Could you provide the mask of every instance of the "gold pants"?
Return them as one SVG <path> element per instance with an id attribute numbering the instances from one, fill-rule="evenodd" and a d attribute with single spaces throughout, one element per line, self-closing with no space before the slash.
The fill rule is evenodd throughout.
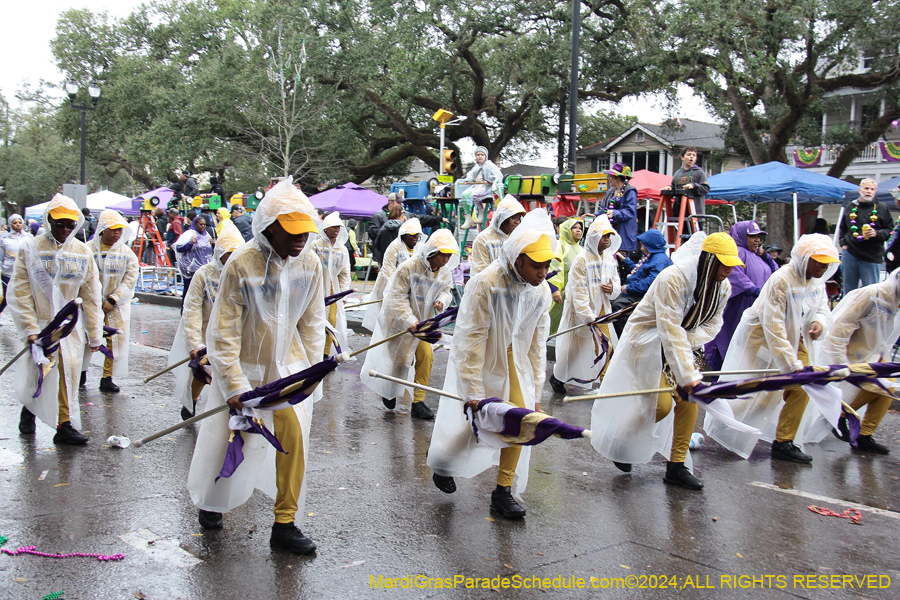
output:
<path id="1" fill-rule="evenodd" d="M 58 416 L 58 426 L 70 420 L 69 405 L 65 377 L 65 371 L 62 358 L 62 354 L 60 351 L 58 358 L 59 362 L 57 366 L 59 377 L 58 404 L 59 405 Z"/>
<path id="2" fill-rule="evenodd" d="M 102 378 L 112 378 L 113 363 L 113 359 L 108 357 L 104 357 L 103 371 Z M 113 346 L 112 341 L 112 336 L 108 336 L 104 335 L 104 339 L 106 347 L 111 350 Z M 109 327 L 108 315 L 104 315 L 104 324 Z"/>
<path id="3" fill-rule="evenodd" d="M 679 397 L 675 400 L 674 415 L 673 437 L 670 458 L 670 462 L 681 463 L 685 461 L 689 447 L 690 439 L 696 424 L 699 407 L 694 403 L 683 400 Z M 673 396 L 671 392 L 658 393 L 655 422 L 660 422 L 672 409 Z M 660 378 L 660 387 L 665 387 L 669 385 L 664 374 Z"/>
<path id="4" fill-rule="evenodd" d="M 336 327 L 337 309 L 337 301 L 328 307 L 328 322 L 332 327 Z M 331 337 L 326 334 L 325 338 L 326 338 L 324 350 L 324 355 L 328 356 L 330 353 L 332 342 Z"/>
<path id="5" fill-rule="evenodd" d="M 783 397 L 785 404 L 782 408 L 779 416 L 776 434 L 776 442 L 793 441 L 796 435 L 809 400 L 808 396 L 800 387 L 784 390 Z M 809 366 L 808 353 L 801 338 L 797 353 L 797 356 L 804 366 Z"/>
<path id="6" fill-rule="evenodd" d="M 497 481 L 497 486 L 508 487 L 512 485 L 517 465 L 521 451 L 521 446 L 512 446 L 500 450 L 500 457 Z M 521 390 L 513 359 L 512 345 L 508 347 L 508 360 L 510 383 L 510 391 L 509 402 L 518 407 L 525 407 L 524 399 Z"/>
<path id="7" fill-rule="evenodd" d="M 608 352 L 612 352 L 612 345 L 609 328 L 609 324 L 600 324 L 599 328 L 610 341 L 610 347 Z M 610 357 L 608 354 L 605 358 L 605 363 L 599 375 L 598 381 L 602 382 L 608 368 L 610 361 Z M 595 357 L 601 351 L 595 339 L 594 344 Z"/>
<path id="8" fill-rule="evenodd" d="M 868 436 L 872 435 L 889 408 L 891 403 L 890 396 L 880 395 L 867 391 L 861 391 L 850 406 L 855 410 L 867 405 L 867 410 L 861 425 L 860 435 L 864 435 Z"/>
<path id="9" fill-rule="evenodd" d="M 415 373 L 414 382 L 423 385 L 428 385 L 430 381 L 430 377 L 433 363 L 433 352 L 431 344 L 419 339 L 415 352 Z M 427 392 L 419 389 L 415 389 L 414 394 L 413 403 L 419 403 L 424 401 Z"/>
<path id="10" fill-rule="evenodd" d="M 191 384 L 191 392 L 193 401 L 195 408 L 201 393 L 206 384 L 199 380 L 194 377 Z"/>
<path id="11" fill-rule="evenodd" d="M 274 507 L 275 523 L 293 523 L 298 507 L 298 502 L 305 472 L 305 460 L 301 425 L 293 407 L 273 411 L 274 433 L 287 454 L 280 452 L 276 452 L 276 482 L 277 490 Z"/>

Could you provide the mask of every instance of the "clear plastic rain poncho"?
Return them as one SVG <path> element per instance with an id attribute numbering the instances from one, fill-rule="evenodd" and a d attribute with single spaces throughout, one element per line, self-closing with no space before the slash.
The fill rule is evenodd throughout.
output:
<path id="1" fill-rule="evenodd" d="M 814 255 L 839 256 L 830 238 L 822 234 L 808 234 L 801 237 L 792 249 L 791 261 L 773 274 L 765 284 L 755 302 L 744 314 L 736 330 L 724 359 L 722 369 L 740 371 L 768 369 L 777 369 L 782 373 L 790 373 L 804 367 L 796 354 L 802 339 L 805 344 L 811 365 L 821 364 L 824 358 L 816 356 L 816 347 L 807 336 L 813 322 L 818 322 L 823 328 L 822 336 L 828 335 L 832 317 L 829 307 L 825 283 L 837 270 L 839 263 L 830 263 L 824 277 L 807 279 L 805 275 L 809 259 Z M 762 439 L 774 439 L 777 417 L 783 404 L 783 391 L 757 393 L 741 399 L 726 400 L 731 407 L 736 419 L 763 432 Z M 706 415 L 704 429 L 713 439 L 743 458 L 748 458 L 760 436 L 732 429 Z M 744 379 L 746 375 L 722 376 L 721 381 Z M 798 435 L 793 442 L 802 448 L 803 442 L 802 436 Z M 806 391 L 816 386 L 804 386 Z M 801 433 L 806 428 L 801 424 Z"/>
<path id="2" fill-rule="evenodd" d="M 415 254 L 416 248 L 424 242 L 424 236 L 420 221 L 415 217 L 402 222 L 397 237 L 386 249 L 373 290 L 367 301 L 383 300 L 384 291 L 392 275 L 400 265 Z M 382 305 L 381 301 L 368 305 L 362 324 L 368 331 L 374 331 Z M 407 234 L 419 236 L 417 245 L 411 249 L 402 241 L 402 236 Z"/>
<path id="3" fill-rule="evenodd" d="M 694 295 L 697 279 L 697 269 L 705 233 L 697 232 L 672 255 L 673 265 L 662 271 L 629 318 L 599 389 L 599 393 L 615 393 L 660 388 L 664 356 L 678 385 L 699 381 L 703 378 L 695 365 L 693 351 L 714 338 L 722 324 L 722 313 L 730 293 L 730 285 L 727 280 L 718 285 L 718 310 L 713 317 L 691 330 L 686 330 L 681 324 L 695 302 Z M 596 451 L 610 460 L 627 463 L 647 463 L 658 452 L 669 458 L 671 450 L 674 410 L 656 423 L 657 393 L 652 393 L 595 400 L 591 414 L 592 444 Z M 689 453 L 685 465 L 691 469 Z"/>
<path id="4" fill-rule="evenodd" d="M 111 337 L 112 350 L 114 358 L 112 376 L 116 378 L 126 377 L 129 372 L 128 362 L 130 343 L 130 326 L 131 302 L 139 272 L 139 266 L 137 257 L 129 246 L 131 240 L 130 231 L 124 218 L 118 211 L 107 209 L 100 213 L 95 234 L 86 244 L 93 254 L 98 268 L 101 287 L 101 302 L 108 297 L 113 297 L 117 304 L 106 316 L 109 325 L 120 331 Z M 102 251 L 100 241 L 103 231 L 117 225 L 122 227 L 122 233 L 117 242 L 107 251 Z M 81 370 L 86 370 L 88 361 L 93 360 L 95 364 L 102 365 L 104 356 L 99 353 L 93 354 L 86 347 L 85 360 Z"/>
<path id="5" fill-rule="evenodd" d="M 470 277 L 474 277 L 478 272 L 483 270 L 499 257 L 501 248 L 508 236 L 501 231 L 500 227 L 506 220 L 518 214 L 525 215 L 526 211 L 519 201 L 513 195 L 507 195 L 496 206 L 489 226 L 476 237 L 473 243 L 470 258 Z"/>
<path id="6" fill-rule="evenodd" d="M 843 364 L 865 362 L 891 361 L 893 345 L 900 335 L 900 271 L 896 269 L 882 282 L 856 289 L 843 298 L 832 313 L 833 322 L 828 334 L 813 343 L 820 364 Z M 810 402 L 801 422 L 803 441 L 810 443 L 817 443 L 830 433 L 836 418 L 840 416 L 840 410 L 837 406 L 832 414 L 825 414 L 815 402 Z M 833 383 L 828 386 L 838 388 L 845 403 L 852 404 L 860 392 L 859 388 L 847 383 Z M 895 383 L 891 380 L 880 380 L 887 389 L 895 388 Z M 867 405 L 855 410 L 862 417 L 865 413 Z"/>
<path id="7" fill-rule="evenodd" d="M 280 214 L 301 213 L 313 219 L 321 232 L 321 225 L 315 209 L 304 194 L 292 184 L 289 177 L 268 190 L 256 211 L 253 222 L 253 239 L 234 251 L 223 270 L 206 337 L 213 376 L 205 409 L 216 408 L 232 397 L 307 368 L 321 360 L 325 341 L 324 276 L 319 258 L 309 250 L 319 233 L 311 233 L 300 255 L 281 260 L 264 233 Z M 215 480 L 222 466 L 230 434 L 228 411 L 203 420 L 188 477 L 188 488 L 195 506 L 205 510 L 226 512 L 246 501 L 256 487 L 274 499 L 276 491 L 275 448 L 261 435 L 246 435 L 243 450 L 245 459 L 230 478 Z M 320 386 L 310 398 L 292 407 L 302 429 L 304 453 L 308 458 L 309 432 L 314 402 L 322 397 Z M 270 431 L 274 431 L 273 411 L 244 408 L 245 416 L 261 418 Z M 305 477 L 299 498 L 298 521 L 302 519 L 306 485 Z"/>
<path id="8" fill-rule="evenodd" d="M 350 289 L 350 266 L 349 253 L 346 247 L 349 236 L 348 230 L 341 220 L 339 212 L 332 212 L 325 217 L 322 224 L 323 230 L 322 236 L 314 242 L 312 249 L 319 258 L 322 264 L 326 283 L 324 292 L 326 296 Z M 347 329 L 347 324 L 343 300 L 339 300 L 335 303 L 336 309 L 335 334 L 342 351 L 349 352 Z M 337 238 L 333 244 L 325 234 L 324 229 L 336 226 L 340 228 Z"/>
<path id="9" fill-rule="evenodd" d="M 621 288 L 615 254 L 621 244 L 621 238 L 616 232 L 610 233 L 610 246 L 603 251 L 602 256 L 598 253 L 598 245 L 604 232 L 613 229 L 605 214 L 595 219 L 588 230 L 584 247 L 575 259 L 571 267 L 565 292 L 565 302 L 559 327 L 560 331 L 594 321 L 597 317 L 611 312 L 611 302 L 620 295 Z M 590 382 L 598 378 L 608 358 L 595 362 L 600 350 L 599 342 L 591 327 L 583 327 L 556 338 L 556 361 L 554 367 L 554 376 L 561 381 L 573 381 Z M 609 326 L 610 348 L 615 348 L 617 340 L 614 328 Z M 612 284 L 612 293 L 606 294 L 600 287 L 606 284 Z"/>
<path id="10" fill-rule="evenodd" d="M 552 301 L 548 283 L 543 282 L 535 288 L 524 281 L 513 266 L 523 249 L 545 235 L 550 238 L 552 248 L 556 248 L 555 230 L 545 209 L 537 209 L 528 213 L 503 245 L 500 258 L 468 282 L 455 327 L 443 389 L 467 400 L 497 397 L 505 401 L 510 400 L 510 368 L 515 369 L 526 408 L 533 410 L 542 393 L 546 370 L 546 342 L 549 335 L 549 306 Z M 478 443 L 464 414 L 462 405 L 458 400 L 441 397 L 426 464 L 438 475 L 470 478 L 499 463 L 500 451 Z M 526 489 L 531 448 L 523 445 L 516 470 L 515 493 L 520 494 Z M 512 346 L 513 365 L 508 365 L 508 350 Z"/>
<path id="11" fill-rule="evenodd" d="M 217 294 L 220 277 L 224 267 L 222 259 L 225 255 L 236 250 L 244 244 L 243 236 L 230 219 L 223 226 L 215 247 L 212 260 L 195 272 L 189 288 L 185 293 L 184 308 L 168 359 L 167 366 L 171 366 L 189 356 L 191 351 L 198 351 L 206 347 L 206 333 L 211 312 Z M 176 395 L 181 397 L 184 406 L 191 411 L 195 411 L 191 389 L 193 374 L 189 365 L 185 362 L 174 370 L 176 382 Z M 202 412 L 204 408 L 208 387 L 203 387 L 195 410 Z"/>
<path id="12" fill-rule="evenodd" d="M 440 302 L 445 310 L 449 307 L 452 297 L 451 291 L 453 284 L 452 272 L 459 263 L 459 246 L 453 234 L 448 229 L 439 229 L 432 233 L 426 242 L 417 246 L 415 257 L 401 264 L 394 273 L 385 291 L 383 306 L 370 342 L 375 343 L 391 335 L 407 329 L 414 324 L 435 316 L 435 303 Z M 369 377 L 370 370 L 408 380 L 414 379 L 415 349 L 420 340 L 410 335 L 405 335 L 386 343 L 383 347 L 367 352 L 360 377 L 362 382 L 381 397 L 390 399 L 400 396 L 407 387 L 384 379 Z M 453 250 L 449 262 L 434 273 L 427 259 L 442 250 Z"/>
<path id="13" fill-rule="evenodd" d="M 17 256 L 12 277 L 7 290 L 7 300 L 22 343 L 31 335 L 38 334 L 65 304 L 77 298 L 83 299 L 81 316 L 73 332 L 61 341 L 60 350 L 62 357 L 71 424 L 76 429 L 80 429 L 80 410 L 78 400 L 79 380 L 85 345 L 98 346 L 102 344 L 102 312 L 100 308 L 100 284 L 96 266 L 91 252 L 86 245 L 74 237 L 84 224 L 84 218 L 74 201 L 58 193 L 49 203 L 43 215 L 43 222 L 48 223 L 46 232 L 24 242 Z M 14 387 L 21 403 L 45 423 L 55 428 L 58 424 L 58 404 L 59 368 L 52 369 L 44 378 L 41 393 L 38 398 L 31 398 L 37 387 L 37 370 L 32 360 L 23 358 L 18 361 Z M 50 230 L 48 214 L 60 206 L 78 213 L 77 226 L 62 244 L 57 243 Z"/>

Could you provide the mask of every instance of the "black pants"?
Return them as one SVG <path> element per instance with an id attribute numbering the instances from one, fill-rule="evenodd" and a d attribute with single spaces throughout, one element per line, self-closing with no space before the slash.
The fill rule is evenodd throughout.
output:
<path id="1" fill-rule="evenodd" d="M 183 315 L 184 302 L 193 277 L 183 277 L 183 292 L 181 300 L 181 312 Z"/>
<path id="2" fill-rule="evenodd" d="M 615 312 L 624 308 L 640 300 L 641 299 L 628 295 L 622 295 L 611 302 L 611 312 Z M 628 319 L 626 318 L 619 319 L 613 322 L 613 326 L 619 339 L 620 339 Z"/>
<path id="3" fill-rule="evenodd" d="M 7 304 L 6 297 L 8 284 L 10 280 L 10 278 L 6 276 L 0 276 L 0 280 L 2 280 L 2 288 L 3 298 L 0 302 L 0 314 L 6 308 Z"/>

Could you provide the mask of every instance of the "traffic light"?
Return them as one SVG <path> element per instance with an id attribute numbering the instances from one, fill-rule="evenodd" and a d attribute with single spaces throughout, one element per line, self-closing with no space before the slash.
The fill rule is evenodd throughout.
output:
<path id="1" fill-rule="evenodd" d="M 442 173 L 453 174 L 457 168 L 457 160 L 458 154 L 456 150 L 450 149 L 446 149 L 443 151 L 442 164 Z"/>

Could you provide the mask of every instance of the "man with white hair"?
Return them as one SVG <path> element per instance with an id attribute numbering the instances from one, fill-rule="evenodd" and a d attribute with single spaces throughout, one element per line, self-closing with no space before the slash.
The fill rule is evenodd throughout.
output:
<path id="1" fill-rule="evenodd" d="M 877 183 L 872 179 L 863 179 L 859 186 L 859 198 L 853 201 L 846 207 L 840 224 L 840 234 L 842 250 L 841 262 L 843 273 L 843 296 L 858 288 L 878 282 L 881 265 L 884 261 L 884 244 L 888 239 L 893 228 L 893 222 L 888 206 L 876 201 Z"/>

